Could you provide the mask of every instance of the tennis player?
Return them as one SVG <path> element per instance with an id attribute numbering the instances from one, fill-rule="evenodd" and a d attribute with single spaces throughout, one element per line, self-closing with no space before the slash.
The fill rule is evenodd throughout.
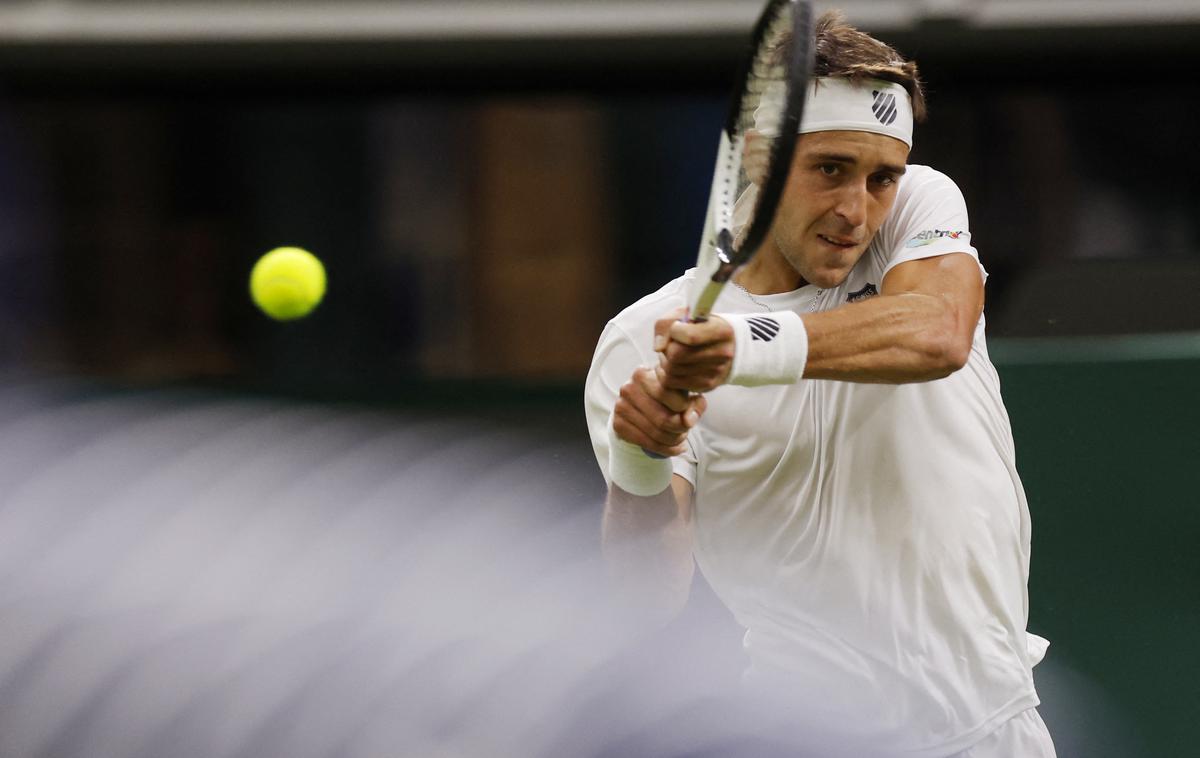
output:
<path id="1" fill-rule="evenodd" d="M 929 167 L 907 164 L 915 121 L 923 120 L 924 96 L 915 65 L 831 12 L 817 22 L 817 65 L 788 184 L 769 239 L 721 296 L 715 316 L 701 324 L 681 321 L 694 269 L 624 310 L 603 330 L 585 388 L 590 439 L 610 487 L 604 517 L 604 546 L 610 562 L 644 612 L 665 621 L 685 604 L 695 563 L 746 631 L 747 687 L 770 698 L 796 727 L 833 736 L 855 754 L 1043 758 L 1056 754 L 1040 715 L 1032 674 L 1048 643 L 1026 632 L 1030 521 L 996 373 L 986 350 L 983 313 L 985 271 L 973 246 L 964 199 L 953 180 Z"/>

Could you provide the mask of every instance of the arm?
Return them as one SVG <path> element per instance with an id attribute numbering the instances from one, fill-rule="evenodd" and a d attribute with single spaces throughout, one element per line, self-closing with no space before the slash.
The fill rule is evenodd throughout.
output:
<path id="1" fill-rule="evenodd" d="M 692 551 L 692 487 L 684 477 L 674 474 L 664 491 L 644 497 L 628 492 L 616 483 L 610 483 L 603 521 L 602 542 L 604 553 L 623 605 L 642 623 L 660 627 L 678 613 L 686 603 L 694 570 Z M 612 414 L 613 445 L 625 448 L 613 454 L 644 456 L 647 449 L 665 458 L 656 463 L 670 469 L 669 457 L 685 452 L 687 435 L 707 406 L 705 397 L 665 389 L 659 380 L 660 372 L 639 368 L 620 389 Z"/>
<path id="2" fill-rule="evenodd" d="M 687 436 L 705 409 L 707 399 L 662 388 L 658 371 L 638 367 L 653 353 L 642 355 L 624 333 L 613 329 L 602 338 L 585 391 L 587 413 L 598 460 L 609 484 L 603 519 L 602 548 L 621 603 L 643 623 L 665 624 L 686 602 L 693 572 L 692 545 L 692 488 L 685 477 L 671 474 L 671 461 L 646 458 L 643 449 L 668 458 L 687 451 Z M 664 490 L 648 496 L 634 495 L 614 483 L 614 459 L 629 455 L 667 468 Z M 682 310 L 667 316 L 678 320 Z"/>
<path id="3" fill-rule="evenodd" d="M 610 486 L 603 519 L 602 544 L 610 575 L 614 580 L 622 602 L 637 618 L 648 625 L 661 626 L 682 610 L 687 600 L 694 571 L 692 514 L 693 494 L 691 483 L 676 474 L 669 488 L 657 496 L 641 497 L 628 494 L 615 485 Z"/>
<path id="4" fill-rule="evenodd" d="M 879 297 L 803 317 L 809 338 L 809 351 L 804 377 L 876 383 L 908 383 L 943 378 L 963 367 L 969 355 L 976 326 L 983 307 L 984 294 L 982 277 L 975 259 L 965 254 L 951 254 L 899 264 L 885 276 Z"/>
<path id="5" fill-rule="evenodd" d="M 901 263 L 886 275 L 879 297 L 802 317 L 808 336 L 808 352 L 803 377 L 874 383 L 908 383 L 942 378 L 961 368 L 967 360 L 984 300 L 983 280 L 976 262 L 970 255 L 955 253 Z M 656 323 L 656 333 L 670 338 L 662 348 L 664 387 L 704 392 L 726 382 L 732 365 L 734 330 L 722 319 L 715 317 L 700 325 L 662 320 Z"/>

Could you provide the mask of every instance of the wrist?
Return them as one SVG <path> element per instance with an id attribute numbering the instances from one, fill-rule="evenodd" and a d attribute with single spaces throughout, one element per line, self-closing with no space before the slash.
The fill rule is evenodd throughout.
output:
<path id="1" fill-rule="evenodd" d="M 639 446 L 619 438 L 614 431 L 610 419 L 609 430 L 609 464 L 608 471 L 610 482 L 629 494 L 645 497 L 659 494 L 669 487 L 673 473 L 673 468 L 670 458 L 653 457 L 649 455 Z"/>
<path id="2" fill-rule="evenodd" d="M 793 383 L 802 378 L 808 357 L 808 337 L 806 327 L 800 315 L 790 311 L 782 311 L 765 314 L 716 314 L 729 323 L 734 332 L 734 355 L 727 383 L 740 386 L 756 386 Z"/>

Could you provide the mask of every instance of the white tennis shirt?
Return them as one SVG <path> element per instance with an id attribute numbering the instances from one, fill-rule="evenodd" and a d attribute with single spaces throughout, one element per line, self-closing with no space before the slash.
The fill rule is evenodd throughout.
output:
<path id="1" fill-rule="evenodd" d="M 843 721 L 859 735 L 917 755 L 941 756 L 966 749 L 1016 713 L 1038 704 L 1031 669 L 1044 653 L 1046 641 L 1026 634 L 1030 524 L 1026 500 L 1015 466 L 1013 440 L 995 369 L 988 358 L 981 316 L 966 367 L 942 380 L 896 386 L 819 380 L 752 388 L 722 386 L 709 394 L 708 410 L 689 437 L 689 454 L 673 458 L 674 470 L 695 485 L 695 558 L 705 577 L 745 629 L 751 675 L 783 683 L 807 717 L 817 712 L 824 723 Z M 973 255 L 965 203 L 954 181 L 929 167 L 912 165 L 901 179 L 895 204 L 871 245 L 842 285 L 825 291 L 810 285 L 788 293 L 752 297 L 735 286 L 726 287 L 714 311 L 719 312 L 824 311 L 876 293 L 889 269 L 902 262 L 956 252 Z M 601 469 L 608 468 L 607 424 L 620 387 L 638 366 L 654 366 L 653 322 L 686 300 L 692 270 L 612 318 L 602 333 L 586 383 L 585 399 L 590 435 Z"/>

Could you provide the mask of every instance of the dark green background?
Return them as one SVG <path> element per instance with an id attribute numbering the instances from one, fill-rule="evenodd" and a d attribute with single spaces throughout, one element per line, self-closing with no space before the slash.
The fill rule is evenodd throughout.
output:
<path id="1" fill-rule="evenodd" d="M 1195 547 L 1200 530 L 1199 404 L 1194 396 L 1200 379 L 1200 337 L 1186 336 L 1059 341 L 1012 341 L 993 348 L 1017 445 L 1018 466 L 1025 485 L 1033 521 L 1033 553 L 1030 584 L 1031 630 L 1052 640 L 1046 663 L 1048 673 L 1071 672 L 1040 683 L 1047 721 L 1064 732 L 1079 732 L 1091 756 L 1196 756 L 1200 738 L 1200 551 Z"/>

